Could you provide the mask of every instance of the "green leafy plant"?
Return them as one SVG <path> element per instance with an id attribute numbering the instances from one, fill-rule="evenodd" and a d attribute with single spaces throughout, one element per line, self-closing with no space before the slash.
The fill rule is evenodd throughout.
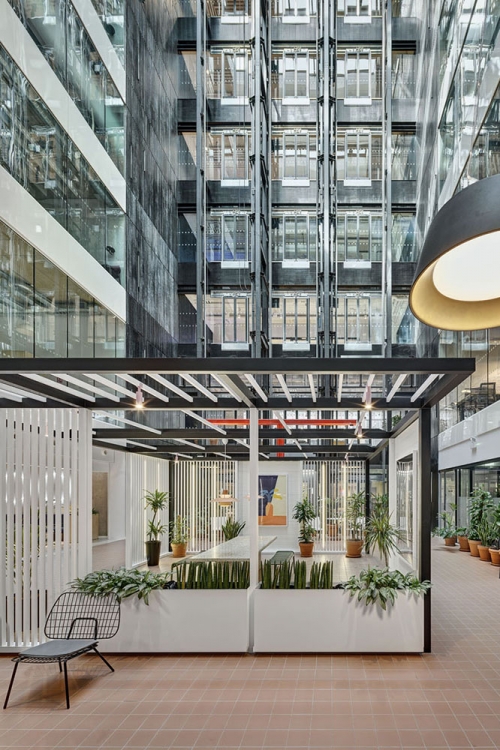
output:
<path id="1" fill-rule="evenodd" d="M 347 498 L 346 511 L 346 519 L 348 526 L 349 539 L 353 541 L 357 541 L 362 539 L 366 508 L 366 492 L 360 492 L 358 493 L 354 493 Z"/>
<path id="2" fill-rule="evenodd" d="M 333 561 L 328 561 L 322 563 L 314 562 L 311 567 L 310 574 L 310 589 L 332 589 L 333 583 Z"/>
<path id="3" fill-rule="evenodd" d="M 171 573 L 159 574 L 148 571 L 130 570 L 121 568 L 117 570 L 103 570 L 90 573 L 84 577 L 75 579 L 70 585 L 72 589 L 91 596 L 102 596 L 113 592 L 120 601 L 133 596 L 143 600 L 145 604 L 149 604 L 148 597 L 153 590 L 164 589 L 171 578 Z"/>
<path id="4" fill-rule="evenodd" d="M 479 527 L 484 518 L 490 520 L 494 509 L 493 501 L 490 492 L 486 490 L 481 484 L 478 488 L 475 488 L 471 494 L 471 498 L 468 509 L 469 515 L 469 538 L 473 540 L 479 538 Z"/>
<path id="5" fill-rule="evenodd" d="M 184 589 L 247 589 L 250 584 L 250 561 L 183 561 L 172 565 L 172 574 L 177 584 L 177 588 Z"/>
<path id="6" fill-rule="evenodd" d="M 186 519 L 179 515 L 171 522 L 170 543 L 173 544 L 185 544 L 189 541 L 190 531 Z"/>
<path id="7" fill-rule="evenodd" d="M 457 537 L 458 531 L 454 524 L 454 518 L 457 505 L 455 504 L 450 504 L 450 511 L 441 512 L 439 515 L 442 525 L 434 530 L 433 534 L 442 538 L 448 538 Z"/>
<path id="8" fill-rule="evenodd" d="M 305 589 L 307 582 L 307 566 L 305 561 L 296 561 L 294 565 L 294 589 Z"/>
<path id="9" fill-rule="evenodd" d="M 310 522 L 311 521 L 316 518 L 316 512 L 314 508 L 307 498 L 303 498 L 303 500 L 297 503 L 294 508 L 292 516 L 294 520 L 298 521 L 300 525 L 299 540 L 300 543 L 309 543 L 313 542 L 316 535 L 316 531 Z"/>
<path id="10" fill-rule="evenodd" d="M 389 557 L 391 553 L 399 552 L 398 542 L 402 541 L 401 535 L 398 529 L 391 523 L 391 514 L 389 514 L 388 505 L 380 503 L 375 505 L 366 526 L 365 533 L 365 547 L 367 551 L 376 548 L 383 559 L 386 567 L 389 565 Z"/>
<path id="11" fill-rule="evenodd" d="M 362 571 L 358 576 L 354 575 L 340 585 L 344 590 L 349 592 L 350 597 L 356 597 L 358 601 L 363 602 L 367 605 L 380 604 L 382 609 L 386 610 L 388 604 L 393 605 L 400 591 L 410 592 L 416 596 L 421 596 L 431 589 L 431 581 L 421 581 L 410 573 L 405 575 L 399 571 L 391 571 L 387 569 L 369 568 Z"/>
<path id="12" fill-rule="evenodd" d="M 146 491 L 144 497 L 145 503 L 145 510 L 150 510 L 153 514 L 152 518 L 148 520 L 148 527 L 147 536 L 149 541 L 157 541 L 166 531 L 168 526 L 159 522 L 158 517 L 160 511 L 165 510 L 168 505 L 169 493 L 157 490 L 152 491 Z"/>
<path id="13" fill-rule="evenodd" d="M 240 522 L 233 519 L 232 515 L 228 515 L 226 523 L 222 525 L 222 530 L 226 541 L 238 537 L 241 532 L 245 526 L 245 522 Z"/>
<path id="14" fill-rule="evenodd" d="M 392 428 L 396 427 L 396 426 L 401 420 L 403 415 L 397 414 L 393 416 L 392 417 Z"/>
<path id="15" fill-rule="evenodd" d="M 478 538 L 480 541 L 482 546 L 489 547 L 496 542 L 497 538 L 497 528 L 495 524 L 487 518 L 483 517 L 477 526 Z"/>

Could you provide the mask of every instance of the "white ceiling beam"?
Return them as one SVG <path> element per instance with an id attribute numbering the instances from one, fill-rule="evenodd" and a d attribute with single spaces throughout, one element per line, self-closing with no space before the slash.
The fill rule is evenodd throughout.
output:
<path id="1" fill-rule="evenodd" d="M 21 398 L 29 398 L 39 402 L 46 403 L 47 398 L 38 394 L 25 389 L 21 387 L 14 387 L 9 384 L 3 383 L 0 382 L 0 388 L 4 391 L 18 396 Z"/>
<path id="2" fill-rule="evenodd" d="M 161 400 L 168 403 L 169 399 L 168 397 L 157 390 L 143 383 L 135 377 L 129 375 L 123 374 L 117 374 L 117 377 L 133 385 Z"/>
<path id="3" fill-rule="evenodd" d="M 185 392 L 180 388 L 169 381 L 162 376 L 154 373 L 150 373 L 149 376 L 150 377 L 158 382 L 168 389 L 180 396 L 182 398 L 191 403 L 194 401 L 193 397 Z"/>
<path id="4" fill-rule="evenodd" d="M 316 388 L 315 389 L 314 377 L 310 372 L 308 375 L 309 386 L 311 391 L 311 396 L 314 403 L 316 403 L 317 399 Z"/>
<path id="5" fill-rule="evenodd" d="M 363 403 L 371 403 L 371 388 L 373 383 L 375 379 L 375 374 L 370 374 L 367 380 L 363 397 Z"/>
<path id="6" fill-rule="evenodd" d="M 266 403 L 268 402 L 268 397 L 267 395 L 259 384 L 255 377 L 251 374 L 246 374 L 244 375 L 248 382 L 254 389 L 261 399 Z"/>
<path id="7" fill-rule="evenodd" d="M 284 393 L 284 394 L 289 402 L 292 402 L 292 396 L 288 387 L 285 380 L 284 376 L 281 374 L 276 374 L 276 377 Z"/>
<path id="8" fill-rule="evenodd" d="M 155 446 L 152 446 L 135 441 L 127 439 L 126 438 L 126 443 L 128 444 L 137 446 L 145 449 L 155 451 L 159 449 Z"/>
<path id="9" fill-rule="evenodd" d="M 426 379 L 413 395 L 412 394 L 411 401 L 412 403 L 416 401 L 425 390 L 430 386 L 432 382 L 438 378 L 438 374 L 432 374 L 434 375 L 429 375 Z"/>
<path id="10" fill-rule="evenodd" d="M 196 389 L 201 393 L 214 402 L 217 403 L 218 399 L 216 395 L 212 393 L 209 389 L 204 386 L 197 380 L 192 376 L 186 373 L 179 373 L 179 376 Z"/>
<path id="11" fill-rule="evenodd" d="M 292 431 L 280 413 L 276 411 L 273 411 L 273 417 L 279 421 L 282 426 L 286 431 L 290 436 L 292 432 Z"/>
<path id="12" fill-rule="evenodd" d="M 244 400 L 240 396 L 222 377 L 222 376 L 211 373 L 211 377 L 212 377 L 236 400 L 240 403 Z"/>
<path id="13" fill-rule="evenodd" d="M 217 425 L 214 424 L 192 411 L 188 409 L 181 409 L 180 411 L 189 416 L 195 419 L 206 426 L 222 434 L 223 435 L 227 435 L 226 431 Z"/>
<path id="14" fill-rule="evenodd" d="M 0 388 L 0 398 L 4 398 L 15 402 L 22 403 L 23 397 L 13 393 L 9 391 L 7 391 L 2 388 Z"/>
<path id="15" fill-rule="evenodd" d="M 344 377 L 343 373 L 338 375 L 337 384 L 337 402 L 341 402 L 342 395 L 343 381 Z"/>
<path id="16" fill-rule="evenodd" d="M 387 396 L 386 401 L 390 402 L 399 389 L 406 378 L 408 374 L 400 374 L 396 380 L 393 386 Z"/>
<path id="17" fill-rule="evenodd" d="M 52 373 L 52 377 L 56 378 L 58 377 L 81 388 L 97 395 L 99 395 L 119 403 L 120 401 L 119 397 L 109 393 L 95 386 L 88 384 L 81 380 L 71 375 L 58 373 L 56 374 Z"/>
<path id="18" fill-rule="evenodd" d="M 94 417 L 101 418 L 100 420 L 101 422 L 103 417 L 114 420 L 115 421 L 134 426 L 135 427 L 156 434 L 161 435 L 161 430 L 156 429 L 142 424 L 126 418 L 116 416 L 106 412 L 94 412 Z"/>
<path id="19" fill-rule="evenodd" d="M 66 386 L 62 384 L 40 375 L 28 373 L 24 373 L 24 376 L 34 381 L 71 395 L 76 396 L 90 402 L 94 403 L 95 399 L 94 397 L 70 387 Z"/>
<path id="20" fill-rule="evenodd" d="M 193 447 L 201 451 L 205 451 L 206 449 L 205 447 L 192 442 L 185 439 L 175 438 L 171 439 L 182 444 Z"/>
<path id="21" fill-rule="evenodd" d="M 122 394 L 133 399 L 135 399 L 136 394 L 128 389 L 116 383 L 101 375 L 89 373 L 91 374 L 84 373 L 84 377 L 93 380 L 102 384 L 114 391 Z"/>

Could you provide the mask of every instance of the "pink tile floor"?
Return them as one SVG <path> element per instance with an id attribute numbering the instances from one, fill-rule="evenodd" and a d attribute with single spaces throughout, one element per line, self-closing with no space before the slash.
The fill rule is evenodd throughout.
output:
<path id="1" fill-rule="evenodd" d="M 62 681 L 56 666 L 20 665 L 9 708 L 0 715 L 0 748 L 54 748 L 70 750 L 77 748 L 195 748 L 199 750 L 250 748 L 333 748 L 340 749 L 368 748 L 382 750 L 389 748 L 500 748 L 500 584 L 497 568 L 435 542 L 433 546 L 433 654 L 418 656 L 161 656 L 113 657 L 114 675 L 93 656 L 70 663 L 72 708 L 66 711 Z M 11 668 L 9 657 L 0 658 L 0 692 L 5 693 Z"/>

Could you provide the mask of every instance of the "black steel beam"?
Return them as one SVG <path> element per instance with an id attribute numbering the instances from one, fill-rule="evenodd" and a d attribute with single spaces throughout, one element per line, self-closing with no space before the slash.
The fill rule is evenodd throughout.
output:
<path id="1" fill-rule="evenodd" d="M 303 453 L 312 453 L 337 454 L 344 455 L 347 453 L 356 454 L 363 454 L 365 457 L 374 451 L 373 447 L 365 444 L 354 446 L 350 449 L 347 445 L 304 445 L 299 449 L 296 445 L 272 446 L 267 445 L 258 447 L 260 452 L 266 454 L 285 453 L 283 454 L 298 453 L 300 456 Z M 204 455 L 215 452 L 219 453 L 223 452 L 229 457 L 233 457 L 241 454 L 246 455 L 250 450 L 241 445 L 213 446 L 205 446 L 207 450 L 203 451 L 196 448 L 180 444 L 159 447 L 158 451 L 155 451 L 155 455 L 162 453 L 180 453 L 188 455 Z"/>
<path id="2" fill-rule="evenodd" d="M 314 401 L 309 397 L 295 397 L 291 403 L 283 396 L 270 397 L 267 403 L 259 399 L 255 399 L 255 407 L 261 410 L 278 411 L 290 410 L 353 411 L 364 410 L 365 406 L 362 402 L 362 393 L 357 399 L 344 398 L 339 402 L 330 398 L 321 397 Z M 195 398 L 192 404 L 179 397 L 171 398 L 168 403 L 152 398 L 145 398 L 141 412 L 151 411 L 176 411 L 188 409 L 194 411 L 213 411 L 217 412 L 243 410 L 248 407 L 232 398 L 220 398 L 216 403 L 205 397 Z M 388 403 L 383 399 L 373 399 L 373 410 L 415 410 L 420 408 L 420 400 L 412 403 L 410 398 L 403 398 L 397 400 L 393 399 Z M 92 408 L 99 410 L 117 410 L 136 411 L 135 402 L 131 399 L 121 399 L 120 404 L 104 398 L 96 398 L 95 404 Z"/>
<path id="3" fill-rule="evenodd" d="M 419 449 L 421 518 L 420 529 L 420 580 L 431 580 L 431 537 L 433 525 L 433 500 L 432 493 L 433 487 L 431 466 L 432 462 L 431 429 L 431 408 L 424 408 L 419 414 Z M 424 652 L 429 653 L 431 649 L 431 591 L 424 596 Z"/>
<path id="4" fill-rule="evenodd" d="M 11 375 L 2 373 L 0 380 L 0 389 L 1 387 L 1 382 L 29 391 L 33 392 L 48 399 L 45 403 L 41 402 L 37 402 L 32 399 L 30 403 L 34 404 L 35 408 L 46 408 L 53 407 L 57 408 L 78 406 L 79 407 L 91 409 L 96 408 L 94 403 L 78 397 L 24 377 L 21 375 Z M 26 408 L 29 406 L 27 397 L 20 406 Z M 14 402 L 4 399 L 8 407 L 12 407 Z M 121 407 L 115 401 L 115 409 Z M 88 395 L 93 396 L 90 392 Z"/>
<path id="5" fill-rule="evenodd" d="M 110 428 L 94 429 L 95 439 L 144 439 L 150 441 L 177 438 L 191 440 L 221 439 L 224 437 L 209 429 L 180 428 L 176 429 L 166 429 L 161 431 L 161 435 L 157 435 L 132 427 L 116 428 Z M 322 428 L 308 429 L 292 428 L 291 435 L 283 429 L 259 429 L 259 440 L 269 440 L 282 438 L 289 439 L 321 439 L 325 440 L 350 439 L 355 437 L 354 429 L 336 429 Z M 249 437 L 249 428 L 227 428 L 227 439 L 244 439 Z M 389 437 L 391 433 L 375 429 L 363 430 L 363 437 L 369 439 L 384 439 Z"/>

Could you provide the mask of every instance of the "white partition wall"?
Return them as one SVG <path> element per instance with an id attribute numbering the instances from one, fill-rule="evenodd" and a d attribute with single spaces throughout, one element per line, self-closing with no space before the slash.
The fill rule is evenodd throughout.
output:
<path id="1" fill-rule="evenodd" d="M 11 650 L 35 644 L 43 640 L 43 628 L 48 610 L 56 598 L 75 577 L 84 575 L 91 570 L 91 414 L 88 410 L 66 409 L 19 409 L 0 409 L 0 501 L 4 505 L 0 517 L 0 558 L 5 562 L 4 573 L 0 575 L 0 649 Z"/>
<path id="2" fill-rule="evenodd" d="M 126 567 L 129 568 L 146 562 L 146 553 L 145 546 L 147 526 L 147 517 L 144 498 L 146 491 L 153 491 L 157 489 L 161 491 L 169 491 L 169 461 L 157 458 L 133 454 L 126 454 Z M 160 516 L 160 522 L 168 525 L 169 521 L 168 507 Z M 168 551 L 168 533 L 162 537 L 162 554 Z"/>

